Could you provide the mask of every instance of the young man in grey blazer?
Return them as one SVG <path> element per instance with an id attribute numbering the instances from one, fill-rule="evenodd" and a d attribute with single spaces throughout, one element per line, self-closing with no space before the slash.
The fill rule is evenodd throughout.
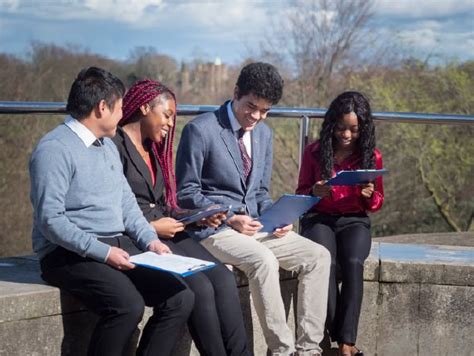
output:
<path id="1" fill-rule="evenodd" d="M 277 229 L 272 233 L 258 232 L 263 226 L 255 219 L 272 205 L 269 190 L 272 168 L 272 131 L 264 122 L 272 105 L 277 104 L 282 95 L 283 81 L 275 67 L 266 63 L 251 63 L 242 69 L 234 90 L 233 100 L 225 102 L 216 112 L 199 115 L 185 126 L 178 149 L 176 171 L 179 205 L 184 208 L 201 208 L 215 203 L 233 206 L 225 224 L 216 229 L 208 228 L 193 232 L 194 238 L 200 239 L 202 245 L 223 262 L 237 267 L 247 275 L 253 300 L 268 347 L 273 355 L 320 355 L 321 351 L 319 344 L 323 338 L 326 315 L 330 256 L 325 248 L 306 239 L 292 231 L 292 225 Z M 297 336 L 296 340 L 287 324 L 279 281 L 279 267 L 299 273 L 297 323 Z"/>

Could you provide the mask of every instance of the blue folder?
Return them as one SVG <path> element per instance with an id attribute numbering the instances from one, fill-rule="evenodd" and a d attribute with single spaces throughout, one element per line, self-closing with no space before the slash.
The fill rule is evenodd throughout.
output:
<path id="1" fill-rule="evenodd" d="M 337 186 L 346 185 L 350 185 L 365 184 L 373 181 L 380 176 L 389 172 L 385 169 L 373 170 L 363 170 L 343 171 L 339 171 L 336 176 L 328 180 L 325 185 Z"/>
<path id="2" fill-rule="evenodd" d="M 257 220 L 260 221 L 263 227 L 259 232 L 273 232 L 276 228 L 280 228 L 291 224 L 312 207 L 320 201 L 320 197 L 301 195 L 295 195 L 285 194 L 276 201 L 272 206 L 272 207 L 265 211 Z"/>
<path id="3" fill-rule="evenodd" d="M 165 254 L 159 255 L 153 252 L 148 251 L 130 257 L 130 262 L 136 265 L 144 267 L 172 273 L 185 277 L 201 271 L 215 267 L 216 263 L 209 261 L 183 256 L 172 254 Z"/>
<path id="4" fill-rule="evenodd" d="M 209 209 L 200 211 L 191 215 L 183 217 L 177 220 L 185 224 L 188 224 L 196 222 L 204 218 L 206 218 L 218 213 L 228 212 L 231 208 L 230 204 L 229 206 L 221 206 L 214 208 Z"/>

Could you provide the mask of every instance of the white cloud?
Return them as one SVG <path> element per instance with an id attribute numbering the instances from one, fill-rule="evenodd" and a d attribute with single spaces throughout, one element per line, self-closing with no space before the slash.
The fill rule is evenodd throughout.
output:
<path id="1" fill-rule="evenodd" d="M 145 18 L 149 19 L 151 14 L 160 8 L 163 2 L 162 0 L 105 0 L 85 0 L 84 5 L 86 8 L 94 12 L 95 16 L 107 19 L 107 18 L 111 18 L 121 22 L 134 23 L 140 23 L 140 20 Z M 159 17 L 154 20 L 159 22 Z"/>
<path id="2" fill-rule="evenodd" d="M 4 7 L 4 9 L 9 10 L 13 10 L 17 9 L 20 4 L 20 0 L 0 0 L 0 8 Z"/>
<path id="3" fill-rule="evenodd" d="M 442 30 L 435 30 L 428 28 L 421 28 L 414 30 L 406 30 L 398 32 L 398 38 L 405 48 L 410 48 L 418 54 L 431 55 L 440 55 L 446 58 L 454 57 L 463 58 L 474 58 L 474 34 L 471 32 L 455 32 L 447 33 Z"/>
<path id="4" fill-rule="evenodd" d="M 376 10 L 378 14 L 385 15 L 390 15 L 401 16 L 411 18 L 420 18 L 436 16 L 449 16 L 457 13 L 474 12 L 474 1 L 470 0 L 376 0 Z"/>
<path id="5" fill-rule="evenodd" d="M 193 28 L 203 30 L 226 31 L 232 29 L 239 29 L 253 27 L 265 21 L 266 9 L 262 6 L 256 6 L 252 1 L 242 0 L 202 1 L 196 0 L 179 2 L 174 0 L 166 2 L 166 0 L 62 0 L 50 1 L 42 3 L 29 0 L 0 0 L 0 11 L 7 13 L 23 15 L 44 20 L 111 20 L 127 24 L 135 28 L 148 28 L 157 27 L 163 24 L 170 26 L 182 26 L 186 28 Z"/>
<path id="6" fill-rule="evenodd" d="M 44 20 L 48 20 L 52 21 L 57 20 L 114 20 L 119 22 L 135 24 L 141 24 L 144 18 L 150 20 L 163 5 L 163 0 L 61 0 L 44 2 L 44 3 L 28 0 L 6 0 L 8 5 L 0 9 L 7 13 L 23 15 Z M 160 17 L 154 17 L 154 21 L 150 25 L 156 24 Z"/>
<path id="7" fill-rule="evenodd" d="M 281 1 L 225 0 L 12 0 L 0 0 L 0 35 L 4 49 L 25 44 L 33 39 L 63 43 L 67 40 L 95 48 L 103 48 L 94 43 L 115 42 L 118 35 L 125 40 L 118 47 L 123 48 L 149 44 L 161 48 L 167 43 L 167 49 L 171 54 L 189 52 L 198 47 L 207 52 L 229 58 L 245 48 L 256 48 L 268 29 L 280 24 L 278 19 L 288 19 L 291 14 L 303 16 L 299 2 Z M 397 40 L 410 47 L 429 52 L 435 51 L 468 59 L 474 57 L 474 32 L 472 18 L 474 14 L 474 0 L 376 0 L 377 4 L 372 31 L 387 43 Z M 316 6 L 310 9 L 316 24 L 326 20 L 330 24 L 335 20 L 335 13 L 330 11 L 324 13 Z M 101 28 L 91 35 L 84 23 L 94 28 Z M 283 25 L 281 32 L 286 31 Z"/>
<path id="8" fill-rule="evenodd" d="M 428 28 L 423 28 L 415 30 L 408 30 L 400 31 L 398 35 L 401 41 L 409 45 L 417 48 L 421 48 L 428 49 L 433 48 L 439 41 L 439 34 L 432 29 Z"/>
<path id="9" fill-rule="evenodd" d="M 204 30 L 226 31 L 232 29 L 239 30 L 250 27 L 254 28 L 260 23 L 265 22 L 265 9 L 254 5 L 251 1 L 240 0 L 232 2 L 226 1 L 198 2 L 194 1 L 185 2 L 167 7 L 166 14 L 169 22 L 173 21 L 174 23 L 178 22 L 186 27 L 192 27 Z"/>

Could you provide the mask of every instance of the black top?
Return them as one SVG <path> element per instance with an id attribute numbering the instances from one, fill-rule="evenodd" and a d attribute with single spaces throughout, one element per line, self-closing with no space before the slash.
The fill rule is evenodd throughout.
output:
<path id="1" fill-rule="evenodd" d="M 152 183 L 152 176 L 146 163 L 141 156 L 133 143 L 129 137 L 121 127 L 118 127 L 116 136 L 112 139 L 118 149 L 123 166 L 124 174 L 132 190 L 136 197 L 138 204 L 147 220 L 150 221 L 156 220 L 166 215 L 167 208 L 165 203 L 164 188 L 164 181 L 161 169 L 158 161 L 152 150 L 150 156 L 154 161 L 154 165 L 157 169 L 155 187 Z"/>

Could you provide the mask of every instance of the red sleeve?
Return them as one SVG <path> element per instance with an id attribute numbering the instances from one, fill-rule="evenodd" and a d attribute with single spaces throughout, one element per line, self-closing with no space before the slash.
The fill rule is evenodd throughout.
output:
<path id="1" fill-rule="evenodd" d="M 300 170 L 299 175 L 298 185 L 296 190 L 296 194 L 311 195 L 312 187 L 316 181 L 315 174 L 315 167 L 317 163 L 312 151 L 315 144 L 310 144 L 305 148 L 302 161 Z"/>
<path id="2" fill-rule="evenodd" d="M 381 175 L 375 180 L 375 184 L 374 191 L 371 198 L 367 199 L 364 199 L 366 208 L 366 210 L 370 212 L 374 212 L 378 210 L 382 207 L 384 199 L 383 179 Z M 375 149 L 376 169 L 382 169 L 383 165 L 381 152 L 377 149 Z"/>

